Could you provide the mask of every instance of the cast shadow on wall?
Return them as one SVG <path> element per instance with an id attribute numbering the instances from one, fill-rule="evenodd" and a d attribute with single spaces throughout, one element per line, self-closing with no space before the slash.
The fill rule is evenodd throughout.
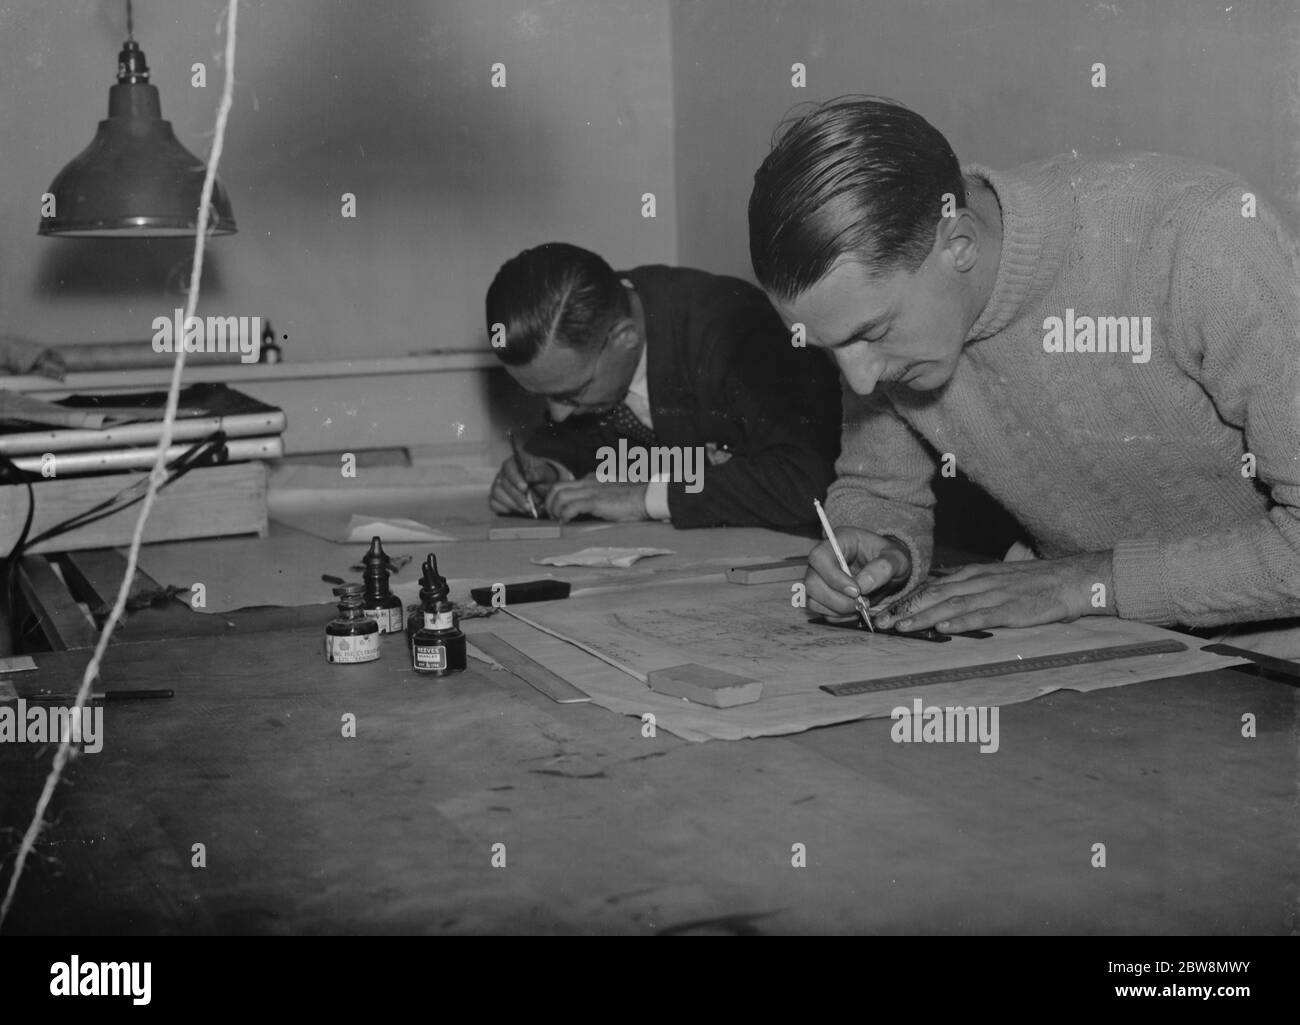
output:
<path id="1" fill-rule="evenodd" d="M 34 290 L 43 299 L 117 299 L 126 305 L 155 304 L 161 299 L 183 301 L 188 291 L 194 243 L 192 238 L 117 239 L 51 239 L 40 259 Z M 202 281 L 204 299 L 225 296 L 219 240 L 205 246 Z"/>

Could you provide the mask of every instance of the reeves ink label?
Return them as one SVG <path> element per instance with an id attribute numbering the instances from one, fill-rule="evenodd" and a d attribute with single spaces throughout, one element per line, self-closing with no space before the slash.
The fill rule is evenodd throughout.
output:
<path id="1" fill-rule="evenodd" d="M 413 649 L 413 668 L 419 671 L 444 671 L 447 667 L 447 653 L 445 645 L 439 644 L 414 644 Z"/>

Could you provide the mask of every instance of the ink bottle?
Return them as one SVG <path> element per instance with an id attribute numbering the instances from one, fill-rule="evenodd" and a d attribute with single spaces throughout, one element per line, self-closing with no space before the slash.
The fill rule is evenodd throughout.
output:
<path id="1" fill-rule="evenodd" d="M 363 607 L 364 614 L 377 622 L 380 634 L 397 633 L 404 629 L 402 600 L 390 592 L 388 560 L 383 550 L 380 537 L 374 536 L 369 550 L 363 558 L 364 567 L 365 595 Z"/>
<path id="2" fill-rule="evenodd" d="M 444 598 L 425 605 L 423 613 L 424 626 L 411 637 L 412 669 L 418 673 L 441 676 L 465 670 L 467 666 L 466 637 L 458 626 L 458 618 L 453 605 Z"/>
<path id="3" fill-rule="evenodd" d="M 282 358 L 282 352 L 276 339 L 274 331 L 269 320 L 263 320 L 263 328 L 261 336 L 261 347 L 259 355 L 259 362 L 266 364 L 275 364 L 280 362 Z"/>
<path id="4" fill-rule="evenodd" d="M 342 664 L 374 661 L 379 658 L 379 624 L 363 613 L 363 589 L 361 584 L 351 583 L 333 588 L 333 593 L 339 597 L 338 607 L 340 615 L 327 624 L 325 631 L 325 653 L 328 662 Z"/>
<path id="5" fill-rule="evenodd" d="M 435 555 L 430 552 L 422 566 L 422 584 L 419 592 L 420 604 L 409 607 L 406 627 L 407 637 L 411 637 L 424 626 L 424 613 L 426 609 L 431 609 L 434 603 L 440 600 L 448 600 L 449 588 L 447 580 L 439 573 Z"/>

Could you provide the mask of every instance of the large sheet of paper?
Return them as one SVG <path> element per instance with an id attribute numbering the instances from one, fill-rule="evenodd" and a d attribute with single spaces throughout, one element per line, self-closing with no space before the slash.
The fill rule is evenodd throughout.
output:
<path id="1" fill-rule="evenodd" d="M 659 727 L 689 740 L 734 739 L 796 732 L 822 725 L 888 714 L 920 697 L 925 705 L 1001 705 L 1027 700 L 1057 689 L 1091 690 L 1237 665 L 1240 661 L 1201 652 L 1198 639 L 1138 623 L 1102 617 L 1016 630 L 996 630 L 990 639 L 956 638 L 942 644 L 809 624 L 803 611 L 790 606 L 790 585 L 739 586 L 723 582 L 696 582 L 522 606 L 517 612 L 640 673 L 685 663 L 694 663 L 763 681 L 763 697 L 756 703 L 718 710 L 654 693 L 638 680 L 556 638 L 498 615 L 486 626 L 589 694 L 595 703 L 617 712 L 639 716 L 652 711 Z M 1187 651 L 837 698 L 818 689 L 823 685 L 1171 638 L 1187 643 Z"/>

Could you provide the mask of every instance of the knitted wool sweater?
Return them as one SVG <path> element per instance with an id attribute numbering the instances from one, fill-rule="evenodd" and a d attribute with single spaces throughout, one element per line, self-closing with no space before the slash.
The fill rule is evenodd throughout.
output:
<path id="1" fill-rule="evenodd" d="M 974 165 L 965 169 L 994 189 L 1002 209 L 1004 240 L 993 293 L 968 336 L 954 376 L 941 390 L 925 393 L 885 384 L 865 398 L 845 390 L 842 449 L 826 505 L 832 522 L 899 536 L 913 553 L 912 588 L 929 569 L 933 525 L 931 481 L 939 454 L 952 453 L 959 467 L 1016 515 L 1046 559 L 1110 549 L 1113 560 L 1115 609 L 1122 618 L 1194 626 L 1300 616 L 1300 262 L 1295 241 L 1237 177 L 1204 165 L 1151 153 L 1111 158 L 1060 157 L 1001 173 Z M 1150 352 L 1121 351 L 1118 321 L 1101 326 L 1103 316 L 1149 331 Z"/>

